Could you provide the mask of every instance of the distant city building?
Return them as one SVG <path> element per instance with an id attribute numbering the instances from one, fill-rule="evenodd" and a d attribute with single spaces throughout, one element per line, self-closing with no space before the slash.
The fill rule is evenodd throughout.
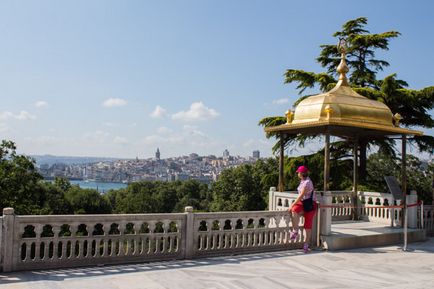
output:
<path id="1" fill-rule="evenodd" d="M 196 159 L 199 158 L 199 155 L 196 153 L 192 153 L 188 156 L 192 159 Z"/>
<path id="2" fill-rule="evenodd" d="M 225 149 L 224 157 L 217 157 L 213 155 L 203 156 L 193 153 L 188 156 L 182 156 L 166 159 L 162 159 L 158 148 L 154 157 L 146 159 L 141 159 L 137 158 L 129 160 L 103 161 L 100 159 L 96 162 L 84 164 L 69 164 L 55 163 L 51 165 L 39 165 L 39 172 L 46 178 L 65 177 L 70 179 L 125 183 L 141 181 L 158 181 L 195 180 L 207 184 L 217 180 L 220 175 L 225 168 L 235 167 L 245 163 L 251 163 L 255 161 L 251 156 L 247 158 L 236 156 L 230 156 L 229 151 Z"/>
<path id="3" fill-rule="evenodd" d="M 228 150 L 226 148 L 223 153 L 223 158 L 226 159 L 230 157 L 230 154 Z"/>
<path id="4" fill-rule="evenodd" d="M 254 152 L 253 150 L 253 158 L 258 159 L 260 158 L 260 151 L 259 150 L 255 150 Z"/>

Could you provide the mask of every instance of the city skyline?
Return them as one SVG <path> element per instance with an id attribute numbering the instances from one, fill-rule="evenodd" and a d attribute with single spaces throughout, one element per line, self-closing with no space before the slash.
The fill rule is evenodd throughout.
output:
<path id="1" fill-rule="evenodd" d="M 401 36 L 390 41 L 390 51 L 377 53 L 392 65 L 379 74 L 380 78 L 395 72 L 415 90 L 432 85 L 433 75 L 430 64 L 434 62 L 434 56 L 430 49 L 434 43 L 431 33 L 434 21 L 430 14 L 434 5 L 429 1 L 419 1 L 418 5 L 397 0 L 392 7 L 386 3 L 370 0 L 361 5 L 357 2 L 346 2 L 345 10 L 339 9 L 342 1 L 315 1 L 307 3 L 247 1 L 223 2 L 201 1 L 129 1 L 124 3 L 113 1 L 47 1 L 29 2 L 3 1 L 0 5 L 0 100 L 0 137 L 16 142 L 19 154 L 129 158 L 148 158 L 154 156 L 156 148 L 160 149 L 162 158 L 192 154 L 220 156 L 226 148 L 232 155 L 249 156 L 257 149 L 263 157 L 269 157 L 275 140 L 266 140 L 263 128 L 257 125 L 260 118 L 281 115 L 299 98 L 295 85 L 284 85 L 283 73 L 289 68 L 318 72 L 324 71 L 315 60 L 320 51 L 319 45 L 337 42 L 332 35 L 348 20 L 363 16 L 368 17 L 368 30 L 373 33 L 395 30 L 401 32 Z M 297 149 L 293 154 L 314 153 L 322 144 L 317 141 L 304 148 Z M 432 136 L 434 129 L 422 130 Z M 418 154 L 414 148 L 409 147 L 409 153 Z M 315 88 L 305 94 L 319 93 Z"/>

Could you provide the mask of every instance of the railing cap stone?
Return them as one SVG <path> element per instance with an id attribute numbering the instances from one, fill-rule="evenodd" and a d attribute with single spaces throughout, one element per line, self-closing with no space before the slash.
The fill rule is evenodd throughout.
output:
<path id="1" fill-rule="evenodd" d="M 14 215 L 14 208 L 8 207 L 7 208 L 3 208 L 3 215 Z"/>

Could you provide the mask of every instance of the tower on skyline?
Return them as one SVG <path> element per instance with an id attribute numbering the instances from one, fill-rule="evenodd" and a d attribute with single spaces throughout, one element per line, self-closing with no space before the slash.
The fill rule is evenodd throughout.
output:
<path id="1" fill-rule="evenodd" d="M 160 152 L 158 147 L 157 150 L 155 154 L 155 156 L 156 160 L 160 160 Z"/>
<path id="2" fill-rule="evenodd" d="M 224 159 L 228 159 L 230 156 L 230 154 L 228 150 L 226 148 L 223 152 L 223 157 Z"/>
<path id="3" fill-rule="evenodd" d="M 254 150 L 252 155 L 254 159 L 259 159 L 260 157 L 260 151 L 258 150 Z"/>

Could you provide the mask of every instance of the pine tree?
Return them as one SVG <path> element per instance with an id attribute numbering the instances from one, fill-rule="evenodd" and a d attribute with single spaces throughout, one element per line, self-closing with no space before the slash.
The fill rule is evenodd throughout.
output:
<path id="1" fill-rule="evenodd" d="M 388 62 L 375 57 L 376 50 L 389 50 L 389 41 L 401 34 L 396 31 L 390 31 L 377 34 L 370 33 L 365 27 L 368 22 L 367 17 L 361 17 L 344 23 L 341 31 L 334 32 L 333 36 L 346 39 L 347 47 L 347 61 L 351 75 L 349 79 L 351 87 L 360 94 L 371 99 L 383 102 L 390 108 L 393 113 L 398 113 L 403 117 L 401 124 L 408 127 L 417 126 L 428 128 L 434 127 L 434 120 L 428 111 L 434 109 L 434 85 L 420 90 L 407 89 L 408 85 L 405 81 L 396 78 L 396 74 L 390 75 L 381 80 L 377 80 L 377 73 L 389 66 Z M 284 73 L 285 78 L 284 83 L 289 84 L 295 83 L 300 95 L 304 93 L 306 89 L 311 89 L 317 87 L 324 93 L 336 85 L 336 69 L 340 61 L 340 53 L 335 45 L 326 45 L 320 45 L 321 51 L 317 60 L 323 68 L 326 68 L 326 72 L 318 73 L 295 69 L 289 69 Z M 360 143 L 360 179 L 364 179 L 366 175 L 366 152 L 370 145 L 378 145 L 381 151 L 394 156 L 393 140 Z M 414 142 L 420 151 L 425 151 L 430 153 L 434 152 L 434 136 L 416 136 L 408 140 Z M 266 117 L 258 123 L 265 127 L 285 123 L 285 117 Z M 289 145 L 296 144 L 303 146 L 306 140 L 313 137 L 299 136 L 291 136 L 284 141 Z M 303 95 L 295 102 L 295 106 L 309 95 Z M 278 150 L 280 146 L 279 140 L 272 150 Z M 268 138 L 274 134 L 268 134 Z"/>

